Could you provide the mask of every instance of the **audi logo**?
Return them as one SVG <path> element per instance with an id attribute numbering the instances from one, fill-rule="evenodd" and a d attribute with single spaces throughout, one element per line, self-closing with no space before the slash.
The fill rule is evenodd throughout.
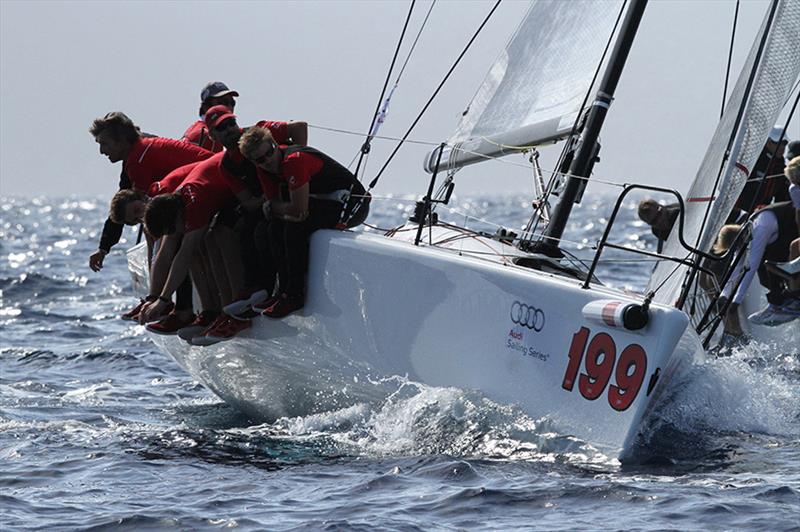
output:
<path id="1" fill-rule="evenodd" d="M 511 307 L 510 315 L 511 321 L 515 324 L 526 327 L 540 333 L 545 324 L 545 315 L 542 310 L 533 306 L 517 301 L 515 301 Z"/>

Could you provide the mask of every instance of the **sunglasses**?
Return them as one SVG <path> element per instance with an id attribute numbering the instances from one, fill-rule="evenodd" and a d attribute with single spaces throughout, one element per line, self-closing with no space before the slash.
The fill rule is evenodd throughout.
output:
<path id="1" fill-rule="evenodd" d="M 236 124 L 235 120 L 231 118 L 225 120 L 214 128 L 216 132 L 222 132 Z"/>
<path id="2" fill-rule="evenodd" d="M 267 143 L 267 150 L 263 154 L 258 157 L 254 156 L 249 159 L 256 164 L 262 164 L 266 162 L 266 160 L 273 156 L 276 149 L 274 143 Z"/>

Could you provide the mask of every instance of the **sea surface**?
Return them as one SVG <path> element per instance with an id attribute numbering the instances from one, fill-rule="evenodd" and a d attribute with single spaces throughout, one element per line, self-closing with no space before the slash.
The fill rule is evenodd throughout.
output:
<path id="1" fill-rule="evenodd" d="M 107 208 L 106 200 L 93 198 L 0 198 L 0 529 L 77 530 L 306 530 L 487 530 L 798 530 L 800 526 L 800 347 L 749 344 L 696 366 L 660 410 L 662 429 L 651 437 L 652 458 L 635 465 L 622 464 L 563 432 L 546 419 L 531 419 L 512 405 L 497 404 L 470 391 L 404 382 L 405 393 L 384 402 L 325 414 L 256 424 L 214 396 L 156 348 L 142 328 L 117 318 L 136 302 L 130 294 L 124 251 L 137 236 L 131 229 L 109 255 L 100 274 L 89 271 L 88 256 L 95 249 Z M 501 196 L 454 197 L 453 221 L 464 222 L 463 212 L 519 231 L 531 207 L 524 198 Z M 566 237 L 582 246 L 575 253 L 588 258 L 610 212 L 612 198 L 591 196 L 577 210 Z M 641 290 L 652 266 L 649 262 L 620 263 L 610 259 L 598 273 L 604 283 Z M 414 206 L 408 197 L 375 200 L 370 222 L 382 228 L 401 223 Z M 615 238 L 641 248 L 655 245 L 650 232 L 635 219 L 635 200 L 623 209 Z"/>

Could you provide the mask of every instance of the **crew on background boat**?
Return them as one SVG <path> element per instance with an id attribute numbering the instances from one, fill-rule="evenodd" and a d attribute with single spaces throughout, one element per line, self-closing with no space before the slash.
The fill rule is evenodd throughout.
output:
<path id="1" fill-rule="evenodd" d="M 784 154 L 786 164 L 788 165 L 790 161 L 796 157 L 800 156 L 800 140 L 796 140 L 788 143 L 785 152 L 785 156 Z"/>
<path id="2" fill-rule="evenodd" d="M 753 169 L 749 174 L 746 183 L 735 204 L 734 208 L 746 212 L 751 212 L 758 207 L 775 202 L 789 201 L 788 188 L 788 183 L 783 177 L 785 165 L 784 158 L 784 152 L 790 139 L 785 136 L 782 126 L 774 126 L 770 133 L 763 149 Z"/>
<path id="3" fill-rule="evenodd" d="M 233 111 L 236 104 L 235 97 L 239 96 L 239 92 L 229 89 L 226 84 L 220 81 L 209 82 L 202 90 L 200 97 L 201 101 L 199 111 L 200 118 L 187 129 L 183 134 L 181 140 L 192 143 L 214 152 L 222 151 L 223 145 L 210 134 L 210 129 L 206 123 L 204 117 L 209 109 L 217 105 L 223 105 Z"/>
<path id="4" fill-rule="evenodd" d="M 240 153 L 238 142 L 242 135 L 249 127 L 241 128 L 231 110 L 223 106 L 214 106 L 207 111 L 205 119 L 210 128 L 210 133 L 217 142 L 225 146 L 225 154 L 222 161 L 222 175 L 235 195 L 239 202 L 233 227 L 238 238 L 240 251 L 236 249 L 234 239 L 218 231 L 212 231 L 212 235 L 223 253 L 233 256 L 237 253 L 242 257 L 243 277 L 239 285 L 243 287 L 239 294 L 234 294 L 234 301 L 223 309 L 227 314 L 236 315 L 247 313 L 252 305 L 263 302 L 271 295 L 274 279 L 265 278 L 265 273 L 259 266 L 254 236 L 255 228 L 263 218 L 262 212 L 263 194 L 255 166 Z M 303 121 L 285 121 L 261 120 L 251 127 L 266 128 L 280 144 L 306 146 L 308 137 L 307 123 Z"/>
<path id="5" fill-rule="evenodd" d="M 675 203 L 663 205 L 650 197 L 641 201 L 638 206 L 638 217 L 644 222 L 651 227 L 652 233 L 657 237 L 658 241 L 657 251 L 661 252 L 664 244 L 670 233 L 678 217 L 680 210 L 679 204 Z"/>
<path id="6" fill-rule="evenodd" d="M 731 304 L 725 318 L 725 331 L 739 337 L 742 333 L 738 312 L 738 308 L 752 281 L 753 276 L 758 273 L 760 283 L 767 289 L 768 306 L 748 317 L 751 322 L 764 325 L 777 325 L 791 321 L 800 317 L 800 293 L 791 289 L 787 290 L 781 277 L 770 272 L 764 261 L 783 262 L 789 260 L 792 243 L 798 238 L 800 199 L 800 190 L 794 184 L 790 201 L 774 203 L 757 211 L 751 218 L 751 241 L 749 253 L 745 260 L 740 261 L 722 292 L 723 304 L 730 299 Z M 739 231 L 740 226 L 723 226 L 721 233 L 733 230 Z"/>
<path id="7" fill-rule="evenodd" d="M 304 276 L 307 270 L 310 234 L 318 229 L 353 227 L 365 221 L 369 208 L 369 197 L 361 183 L 350 171 L 325 154 L 311 147 L 278 145 L 267 129 L 251 128 L 238 140 L 242 154 L 258 167 L 258 175 L 264 194 L 264 220 L 256 231 L 261 266 L 269 272 L 272 267 L 278 276 L 279 294 L 264 303 L 263 315 L 276 318 L 282 317 L 303 307 L 305 296 Z M 267 242 L 262 239 L 264 234 L 268 235 Z"/>
<path id="8" fill-rule="evenodd" d="M 120 112 L 110 112 L 103 117 L 94 120 L 89 130 L 100 148 L 100 153 L 107 156 L 110 162 L 115 163 L 122 160 L 122 167 L 119 185 L 119 189 L 132 189 L 146 194 L 151 186 L 164 178 L 171 172 L 186 165 L 206 159 L 212 155 L 210 151 L 176 140 L 142 134 L 140 130 L 128 116 Z M 105 223 L 98 249 L 90 257 L 90 268 L 94 271 L 99 271 L 102 267 L 104 258 L 121 237 L 124 225 L 113 222 L 109 217 Z M 191 313 L 191 284 L 187 277 L 186 284 L 179 290 L 181 311 Z M 141 303 L 122 315 L 123 319 L 134 319 L 141 307 Z"/>

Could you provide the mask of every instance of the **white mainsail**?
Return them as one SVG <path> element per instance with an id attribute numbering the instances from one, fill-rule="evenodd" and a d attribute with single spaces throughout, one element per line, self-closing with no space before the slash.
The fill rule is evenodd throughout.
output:
<path id="1" fill-rule="evenodd" d="M 441 168 L 454 168 L 482 161 L 486 158 L 515 152 L 512 147 L 534 145 L 562 138 L 569 134 L 590 88 L 605 46 L 611 34 L 623 3 L 619 0 L 573 0 L 536 0 L 504 50 L 491 68 L 478 91 L 464 113 L 458 128 L 448 141 L 441 160 Z M 433 172 L 438 154 L 438 149 L 428 155 L 425 165 L 426 171 Z"/>
<path id="2" fill-rule="evenodd" d="M 768 9 L 764 20 L 693 183 L 685 197 L 686 205 L 684 232 L 685 241 L 707 253 L 743 188 L 746 180 L 764 146 L 768 134 L 789 97 L 800 72 L 800 0 L 776 0 Z M 674 304 L 686 282 L 687 266 L 677 266 L 674 262 L 662 261 L 656 266 L 648 286 L 648 290 L 658 289 L 655 300 L 667 304 Z M 686 256 L 686 252 L 679 242 L 677 222 L 665 245 L 663 253 L 674 256 Z M 705 225 L 703 223 L 710 201 L 711 205 Z"/>

